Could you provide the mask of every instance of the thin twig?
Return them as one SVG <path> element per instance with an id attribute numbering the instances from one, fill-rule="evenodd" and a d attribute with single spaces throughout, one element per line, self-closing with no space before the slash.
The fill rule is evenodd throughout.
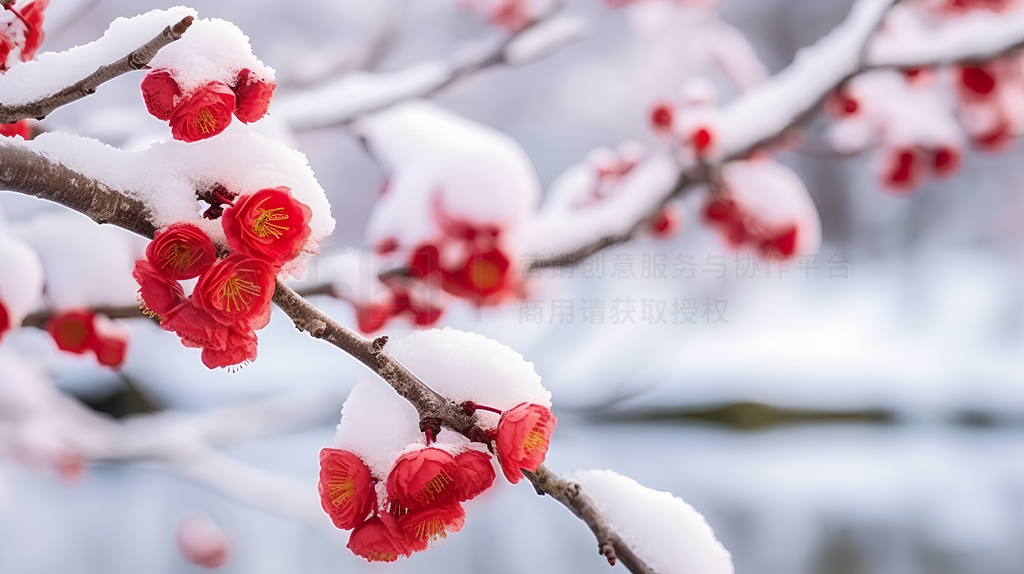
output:
<path id="1" fill-rule="evenodd" d="M 94 93 L 100 85 L 126 73 L 145 68 L 161 48 L 179 39 L 192 23 L 193 17 L 187 16 L 179 22 L 167 28 L 147 43 L 115 62 L 101 67 L 83 79 L 53 94 L 36 101 L 22 104 L 10 105 L 0 104 L 0 124 L 14 123 L 27 118 L 43 119 L 57 108 L 85 97 Z"/>

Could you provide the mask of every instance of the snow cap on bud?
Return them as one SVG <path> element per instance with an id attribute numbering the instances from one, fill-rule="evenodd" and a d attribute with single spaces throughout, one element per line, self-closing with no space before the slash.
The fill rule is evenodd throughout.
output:
<path id="1" fill-rule="evenodd" d="M 182 519 L 178 526 L 177 535 L 178 546 L 182 555 L 188 562 L 204 568 L 213 569 L 218 568 L 227 563 L 229 556 L 229 543 L 228 538 L 224 531 L 207 515 L 189 515 Z"/>
<path id="2" fill-rule="evenodd" d="M 499 460 L 505 476 L 513 485 L 523 478 L 522 469 L 535 472 L 545 459 L 550 443 L 551 436 L 557 423 L 557 419 L 548 408 L 535 404 L 523 403 L 502 414 L 497 427 L 497 436 L 496 443 Z"/>

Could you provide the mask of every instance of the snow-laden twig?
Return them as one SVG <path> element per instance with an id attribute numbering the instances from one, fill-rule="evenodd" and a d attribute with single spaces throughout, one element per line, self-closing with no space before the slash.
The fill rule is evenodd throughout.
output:
<path id="1" fill-rule="evenodd" d="M 536 472 L 524 471 L 524 475 L 530 480 L 538 494 L 550 496 L 565 506 L 576 516 L 586 523 L 597 539 L 599 551 L 613 567 L 619 561 L 634 574 L 655 574 L 653 570 L 625 543 L 620 535 L 616 533 L 590 497 L 584 492 L 579 484 L 559 477 L 542 464 Z"/>
<path id="2" fill-rule="evenodd" d="M 586 28 L 575 18 L 567 16 L 557 17 L 553 10 L 500 42 L 492 49 L 475 55 L 469 59 L 454 57 L 446 61 L 429 61 L 417 63 L 396 72 L 384 73 L 353 72 L 323 86 L 289 94 L 280 94 L 275 99 L 272 111 L 295 129 L 303 130 L 348 124 L 365 115 L 380 111 L 410 99 L 427 97 L 460 80 L 488 68 L 503 65 L 523 65 L 540 59 L 579 37 Z"/>
<path id="3" fill-rule="evenodd" d="M 286 395 L 251 404 L 234 406 L 198 413 L 165 412 L 137 416 L 121 421 L 112 420 L 87 408 L 78 401 L 60 392 L 49 377 L 37 371 L 18 357 L 6 353 L 0 366 L 3 375 L 0 387 L 0 430 L 12 449 L 31 460 L 42 463 L 56 455 L 73 453 L 84 461 L 156 464 L 243 502 L 317 526 L 326 526 L 313 485 L 245 465 L 222 454 L 216 448 L 307 426 L 336 416 L 344 398 L 341 393 L 306 393 Z"/>
<path id="4" fill-rule="evenodd" d="M 161 48 L 181 38 L 193 21 L 193 16 L 189 15 L 163 29 L 160 33 L 144 44 L 118 60 L 100 67 L 86 77 L 51 94 L 26 102 L 11 102 L 0 96 L 0 124 L 14 123 L 27 118 L 42 119 L 58 108 L 92 94 L 104 83 L 129 72 L 146 68 L 149 63 Z M 46 73 L 46 67 L 44 63 L 38 72 Z M 11 82 L 23 80 L 15 77 Z M 23 66 L 31 66 L 37 63 L 28 63 Z"/>

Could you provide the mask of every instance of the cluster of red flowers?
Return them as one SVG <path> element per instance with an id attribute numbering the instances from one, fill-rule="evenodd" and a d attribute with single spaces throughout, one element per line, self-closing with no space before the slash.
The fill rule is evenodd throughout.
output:
<path id="1" fill-rule="evenodd" d="M 173 138 L 180 141 L 193 142 L 212 137 L 222 132 L 230 124 L 232 114 L 246 124 L 260 119 L 267 113 L 277 82 L 262 79 L 246 67 L 241 70 L 230 84 L 216 80 L 208 82 L 187 94 L 183 93 L 171 69 L 156 69 L 147 74 L 140 85 L 147 109 L 154 117 L 170 123 Z"/>
<path id="2" fill-rule="evenodd" d="M 954 69 L 961 122 L 973 146 L 984 151 L 1001 151 L 1011 145 L 1017 132 L 1023 127 L 1024 119 L 1024 74 L 1021 70 L 1021 56 L 994 59 L 984 63 L 958 66 Z"/>
<path id="3" fill-rule="evenodd" d="M 320 452 L 319 491 L 323 508 L 338 529 L 353 530 L 347 546 L 353 553 L 370 561 L 391 561 L 429 548 L 431 542 L 461 530 L 465 522 L 465 511 L 461 503 L 474 498 L 491 486 L 496 475 L 489 454 L 476 450 L 465 450 L 455 455 L 429 445 L 425 448 L 406 452 L 396 460 L 385 477 L 375 477 L 365 462 L 357 455 L 347 450 L 326 448 Z M 503 413 L 488 445 L 496 455 L 508 481 L 515 483 L 523 478 L 522 470 L 536 471 L 545 458 L 556 420 L 548 408 L 535 404 L 523 403 Z M 468 403 L 468 408 L 485 408 Z"/>
<path id="4" fill-rule="evenodd" d="M 4 73 L 10 68 L 9 61 L 12 53 L 17 53 L 21 61 L 26 62 L 33 59 L 45 36 L 42 28 L 44 20 L 44 12 L 50 0 L 34 0 L 22 8 L 16 7 L 16 2 L 12 1 L 6 5 L 6 10 L 15 16 L 13 21 L 0 25 L 0 74 Z M 14 137 L 19 135 L 26 140 L 30 138 L 31 130 L 29 120 L 24 120 L 11 124 L 0 124 L 0 135 L 8 137 Z"/>
<path id="5" fill-rule="evenodd" d="M 203 349 L 202 360 L 208 368 L 238 365 L 255 359 L 257 344 L 255 330 L 263 328 L 269 322 L 276 275 L 281 266 L 297 256 L 309 237 L 311 210 L 293 197 L 288 187 L 277 187 L 244 195 L 223 213 L 222 224 L 231 253 L 222 259 L 217 259 L 217 249 L 203 230 L 190 223 L 176 223 L 158 232 L 146 251 L 147 260 L 137 261 L 133 274 L 140 285 L 140 295 L 146 311 L 159 320 L 162 327 L 179 335 L 185 346 Z M 186 297 L 180 281 L 199 278 L 191 295 Z"/>
<path id="6" fill-rule="evenodd" d="M 416 325 L 426 327 L 435 323 L 441 316 L 442 309 L 438 301 L 438 289 L 471 302 L 478 306 L 499 304 L 510 297 L 515 296 L 520 286 L 517 263 L 506 253 L 507 247 L 503 242 L 503 229 L 496 225 L 469 221 L 450 216 L 435 202 L 434 216 L 443 234 L 428 243 L 421 244 L 409 255 L 400 272 L 384 274 L 381 278 L 388 290 L 383 298 L 361 306 L 357 313 L 359 328 L 368 333 L 378 330 L 392 318 L 404 315 L 411 317 Z M 377 243 L 374 251 L 380 256 L 393 256 L 400 246 L 396 239 L 389 237 Z"/>
<path id="7" fill-rule="evenodd" d="M 797 226 L 793 224 L 780 227 L 771 227 L 760 222 L 755 214 L 748 213 L 726 191 L 710 198 L 703 210 L 703 216 L 708 224 L 718 229 L 731 247 L 738 249 L 745 245 L 754 248 L 762 259 L 777 257 L 787 258 L 793 256 L 797 249 Z"/>
<path id="8" fill-rule="evenodd" d="M 123 334 L 111 332 L 102 328 L 96 313 L 88 310 L 73 310 L 56 314 L 47 321 L 45 328 L 61 350 L 77 354 L 83 354 L 91 350 L 100 364 L 113 368 L 118 368 L 123 364 L 127 350 L 127 339 Z"/>

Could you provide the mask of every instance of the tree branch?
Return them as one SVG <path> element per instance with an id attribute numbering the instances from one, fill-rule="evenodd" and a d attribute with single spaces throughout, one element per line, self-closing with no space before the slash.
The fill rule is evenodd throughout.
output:
<path id="1" fill-rule="evenodd" d="M 610 565 L 614 566 L 620 560 L 633 574 L 655 574 L 653 570 L 630 548 L 614 530 L 589 496 L 584 492 L 579 484 L 560 478 L 542 464 L 535 473 L 523 470 L 524 475 L 529 479 L 539 495 L 549 495 L 569 509 L 575 516 L 585 522 L 597 538 L 599 553 L 606 557 Z"/>
<path id="2" fill-rule="evenodd" d="M 167 28 L 147 43 L 115 62 L 101 67 L 85 78 L 53 94 L 39 100 L 23 104 L 9 105 L 0 104 L 0 124 L 14 123 L 27 118 L 43 119 L 57 108 L 85 97 L 94 93 L 100 85 L 126 73 L 145 68 L 161 48 L 180 38 L 193 22 L 193 16 L 187 16 L 179 22 Z"/>

